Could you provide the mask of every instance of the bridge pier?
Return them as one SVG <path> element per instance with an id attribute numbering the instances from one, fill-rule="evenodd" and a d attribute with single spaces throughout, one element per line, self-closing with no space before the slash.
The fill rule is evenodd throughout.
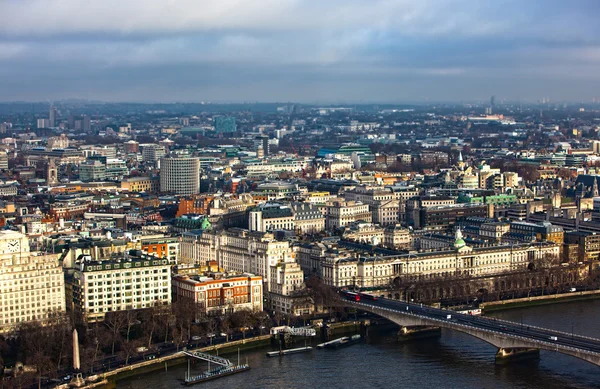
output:
<path id="1" fill-rule="evenodd" d="M 441 328 L 432 326 L 402 326 L 398 333 L 398 341 L 403 342 L 412 341 L 412 340 L 428 338 L 437 337 L 441 337 Z"/>
<path id="2" fill-rule="evenodd" d="M 508 364 L 513 362 L 526 360 L 539 359 L 540 353 L 539 349 L 531 348 L 500 348 L 496 354 L 495 359 L 496 364 Z"/>

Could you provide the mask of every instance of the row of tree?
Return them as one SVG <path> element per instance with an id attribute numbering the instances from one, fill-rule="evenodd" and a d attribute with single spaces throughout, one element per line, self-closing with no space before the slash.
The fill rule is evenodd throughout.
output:
<path id="1" fill-rule="evenodd" d="M 221 315 L 209 316 L 202 315 L 195 304 L 186 302 L 176 302 L 170 305 L 157 305 L 151 308 L 139 310 L 108 312 L 103 322 L 87 324 L 79 320 L 75 316 L 62 313 L 53 314 L 48 323 L 30 322 L 22 324 L 12 333 L 0 338 L 0 373 L 5 366 L 14 367 L 18 362 L 35 369 L 35 373 L 21 374 L 1 381 L 4 387 L 31 385 L 33 380 L 37 380 L 40 387 L 44 378 L 57 378 L 71 371 L 73 363 L 72 330 L 77 327 L 79 338 L 79 347 L 81 370 L 86 374 L 95 374 L 100 369 L 107 368 L 106 360 L 111 357 L 129 364 L 132 357 L 145 352 L 155 352 L 159 345 L 173 347 L 179 350 L 192 339 L 201 339 L 201 343 L 211 343 L 215 335 L 224 334 L 228 339 L 233 333 L 238 333 L 245 338 L 249 330 L 264 333 L 273 325 L 274 319 L 265 312 L 255 312 L 247 310 L 232 311 L 231 309 Z"/>

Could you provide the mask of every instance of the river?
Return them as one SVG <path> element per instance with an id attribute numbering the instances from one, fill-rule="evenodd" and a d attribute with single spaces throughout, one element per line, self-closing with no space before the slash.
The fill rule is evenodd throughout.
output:
<path id="1" fill-rule="evenodd" d="M 320 350 L 277 358 L 269 358 L 265 356 L 266 349 L 249 350 L 242 354 L 242 361 L 248 360 L 251 367 L 250 371 L 194 386 L 201 389 L 235 388 L 251 389 L 256 388 L 291 389 L 323 388 L 328 389 L 369 388 L 502 388 L 541 388 L 545 389 L 584 388 L 600 388 L 600 368 L 583 361 L 554 352 L 542 351 L 540 361 L 526 361 L 504 366 L 496 366 L 494 362 L 496 348 L 468 335 L 443 329 L 441 338 L 418 340 L 403 344 L 396 341 L 395 332 L 371 333 L 366 342 L 335 350 Z M 594 300 L 507 310 L 494 313 L 494 317 L 600 338 L 600 300 Z M 182 387 L 179 380 L 184 377 L 185 365 L 169 368 L 168 372 L 156 372 L 126 379 L 117 383 L 118 389 L 169 389 Z M 230 359 L 237 362 L 237 355 L 231 355 Z M 198 366 L 194 371 L 199 372 L 203 369 Z"/>

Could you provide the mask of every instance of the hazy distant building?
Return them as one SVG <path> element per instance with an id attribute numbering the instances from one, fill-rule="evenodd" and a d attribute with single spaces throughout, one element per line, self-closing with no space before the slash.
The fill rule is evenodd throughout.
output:
<path id="1" fill-rule="evenodd" d="M 51 105 L 49 112 L 49 127 L 53 127 L 52 128 L 56 127 L 56 123 L 57 111 L 56 107 L 52 106 Z"/>
<path id="2" fill-rule="evenodd" d="M 82 120 L 82 130 L 87 133 L 91 131 L 91 120 L 89 116 L 87 115 L 83 115 Z"/>
<path id="3" fill-rule="evenodd" d="M 229 116 L 218 116 L 213 119 L 216 133 L 231 133 L 237 131 L 236 125 L 236 121 L 235 117 Z"/>
<path id="4" fill-rule="evenodd" d="M 39 119 L 37 119 L 37 127 L 38 129 L 51 127 L 50 125 L 50 121 L 49 119 L 41 118 Z"/>
<path id="5" fill-rule="evenodd" d="M 194 157 L 182 158 L 177 158 L 167 157 L 160 160 L 161 167 L 160 174 L 160 191 L 166 193 L 171 193 L 179 195 L 188 195 L 200 193 L 200 163 L 199 159 Z"/>
<path id="6" fill-rule="evenodd" d="M 254 146 L 258 154 L 259 148 L 263 148 L 262 149 L 263 158 L 270 155 L 269 138 L 268 136 L 267 136 L 256 136 L 254 140 Z"/>

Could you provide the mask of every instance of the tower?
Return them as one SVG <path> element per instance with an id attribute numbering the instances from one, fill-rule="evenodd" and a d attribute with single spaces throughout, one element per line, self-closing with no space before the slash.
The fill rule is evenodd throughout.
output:
<path id="1" fill-rule="evenodd" d="M 53 104 L 50 108 L 49 113 L 49 126 L 52 128 L 56 127 L 56 118 L 57 110 L 55 106 Z"/>
<path id="2" fill-rule="evenodd" d="M 47 166 L 46 175 L 46 181 L 47 185 L 53 185 L 57 183 L 58 181 L 58 174 L 56 165 L 54 159 L 49 159 Z"/>

